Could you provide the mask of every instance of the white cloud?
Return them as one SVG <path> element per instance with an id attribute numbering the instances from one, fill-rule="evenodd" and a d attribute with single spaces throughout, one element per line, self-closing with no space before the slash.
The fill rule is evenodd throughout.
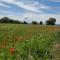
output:
<path id="1" fill-rule="evenodd" d="M 32 11 L 37 12 L 39 12 L 38 8 L 34 5 L 36 4 L 26 4 L 23 2 L 18 2 L 18 0 L 15 4 L 19 7 Z"/>
<path id="2" fill-rule="evenodd" d="M 12 18 L 12 19 L 16 19 L 22 21 L 25 20 L 24 18 L 27 17 L 29 18 L 26 21 L 31 22 L 33 18 L 33 20 L 38 21 L 38 22 L 42 20 L 43 21 L 45 22 L 47 19 L 49 19 L 50 17 L 53 17 L 57 19 L 57 23 L 60 23 L 59 19 L 60 20 L 60 14 L 57 15 L 56 14 L 44 14 L 44 12 L 43 11 L 41 11 L 41 9 L 51 9 L 51 7 L 49 7 L 43 4 L 40 4 L 39 2 L 35 1 L 34 2 L 30 2 L 28 1 L 27 3 L 26 0 L 25 1 L 22 1 L 20 0 L 20 1 L 17 1 L 17 0 L 0 0 L 0 2 L 1 4 L 0 4 L 1 6 L 10 7 L 8 5 L 3 4 L 4 1 L 5 3 L 13 4 L 13 5 L 16 5 L 17 7 L 23 8 L 30 11 L 33 11 L 33 12 L 22 13 L 22 15 L 18 15 L 13 13 L 13 12 L 9 11 L 0 10 L 0 17 L 8 16 L 7 17 Z M 34 13 L 34 12 L 39 12 L 39 14 L 38 13 Z M 1 1 L 3 1 L 1 2 Z M 55 1 L 55 0 L 54 0 Z M 20 20 L 21 19 L 21 20 Z"/>
<path id="3" fill-rule="evenodd" d="M 0 15 L 1 13 L 4 14 L 12 14 L 13 12 L 5 10 L 0 10 Z"/>
<path id="4" fill-rule="evenodd" d="M 0 2 L 0 6 L 2 7 L 11 8 L 11 6 L 4 4 Z"/>
<path id="5" fill-rule="evenodd" d="M 41 14 L 29 12 L 25 13 L 21 15 L 20 15 L 12 14 L 14 15 L 10 14 L 0 15 L 0 17 L 5 17 L 6 16 L 13 19 L 22 21 L 26 20 L 28 22 L 35 21 L 40 22 L 38 21 L 43 21 L 45 24 L 45 21 L 49 19 L 51 17 L 56 18 L 57 22 L 55 23 L 59 24 L 60 22 L 60 14 L 56 15 L 57 14 Z M 29 19 L 24 19 L 26 17 Z"/>
<path id="6" fill-rule="evenodd" d="M 39 21 L 43 21 L 45 24 L 45 21 L 49 19 L 51 17 L 56 18 L 57 22 L 55 23 L 60 23 L 60 14 L 56 15 L 58 14 L 40 14 L 29 12 L 24 14 L 23 13 L 23 17 L 28 17 L 27 21 L 30 22 L 33 20 L 39 22 Z"/>
<path id="7" fill-rule="evenodd" d="M 60 2 L 60 0 L 51 0 L 49 1 L 56 2 Z"/>
<path id="8" fill-rule="evenodd" d="M 31 13 L 25 13 L 23 17 L 28 17 L 29 18 L 28 21 L 33 21 L 30 19 L 32 19 L 39 22 L 39 21 L 43 21 L 44 22 L 51 17 L 58 19 L 57 20 L 56 24 L 57 23 L 60 23 L 60 14 L 56 15 L 57 14 L 39 14 L 33 13 L 29 12 Z"/>
<path id="9" fill-rule="evenodd" d="M 13 0 L 2 0 L 0 1 L 8 3 L 13 4 L 21 8 L 23 8 L 30 11 L 37 12 L 43 12 L 39 9 L 49 9 L 49 7 L 38 2 L 37 1 L 31 2 L 28 0 L 28 3 L 27 1 L 23 1 L 19 0 L 21 1 Z"/>
<path id="10" fill-rule="evenodd" d="M 15 0 L 1 0 L 2 2 L 11 3 L 15 2 Z"/>

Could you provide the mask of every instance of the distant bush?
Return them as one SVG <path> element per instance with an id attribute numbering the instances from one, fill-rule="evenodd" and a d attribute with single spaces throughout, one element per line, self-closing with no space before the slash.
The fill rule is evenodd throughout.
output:
<path id="1" fill-rule="evenodd" d="M 29 24 L 25 21 L 23 23 L 25 24 Z"/>
<path id="2" fill-rule="evenodd" d="M 39 24 L 35 21 L 32 21 L 32 24 Z"/>
<path id="3" fill-rule="evenodd" d="M 42 25 L 43 23 L 41 20 L 39 24 Z"/>
<path id="4" fill-rule="evenodd" d="M 56 19 L 54 18 L 50 18 L 46 21 L 46 25 L 55 25 Z"/>
<path id="5" fill-rule="evenodd" d="M 0 23 L 9 23 L 22 24 L 28 24 L 28 22 L 24 21 L 22 22 L 18 20 L 11 19 L 7 17 L 4 17 L 0 19 Z M 49 18 L 46 22 L 45 21 L 46 25 L 55 25 L 56 19 L 54 18 Z M 37 24 L 39 23 L 37 21 L 32 21 L 31 24 Z M 44 23 L 41 21 L 40 20 L 39 24 L 42 25 Z M 27 17 L 24 19 L 29 19 Z"/>
<path id="6" fill-rule="evenodd" d="M 11 23 L 20 24 L 20 21 L 16 20 L 10 19 L 8 17 L 4 17 L 0 19 L 0 23 Z"/>

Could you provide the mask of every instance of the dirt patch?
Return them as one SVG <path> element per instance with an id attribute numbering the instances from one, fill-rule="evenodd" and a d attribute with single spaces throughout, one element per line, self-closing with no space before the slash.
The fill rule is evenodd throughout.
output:
<path id="1" fill-rule="evenodd" d="M 4 43 L 0 44 L 0 48 L 6 48 L 6 44 L 2 44 Z"/>
<path id="2" fill-rule="evenodd" d="M 20 41 L 20 42 L 25 38 L 22 36 L 16 36 L 15 35 L 14 40 L 15 43 Z"/>
<path id="3" fill-rule="evenodd" d="M 53 44 L 52 55 L 52 60 L 60 60 L 60 44 L 58 43 L 54 45 Z"/>

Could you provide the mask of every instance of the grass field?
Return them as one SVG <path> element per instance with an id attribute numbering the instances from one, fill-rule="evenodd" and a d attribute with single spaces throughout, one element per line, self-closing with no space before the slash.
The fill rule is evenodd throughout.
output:
<path id="1" fill-rule="evenodd" d="M 23 25 L 19 24 L 0 24 L 0 60 L 60 60 L 59 57 L 60 59 L 60 53 L 59 55 L 60 51 L 60 47 L 59 49 L 60 45 L 60 26 L 51 26 L 41 25 L 43 26 L 37 25 L 29 25 L 25 24 L 27 25 L 21 24 Z M 56 54 L 57 53 L 59 54 Z"/>

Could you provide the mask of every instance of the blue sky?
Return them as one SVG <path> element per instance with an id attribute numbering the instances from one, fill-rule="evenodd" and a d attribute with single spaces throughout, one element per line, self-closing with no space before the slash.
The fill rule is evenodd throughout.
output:
<path id="1" fill-rule="evenodd" d="M 27 22 L 31 22 L 32 20 L 36 21 L 40 22 L 38 21 L 43 21 L 44 22 L 51 17 L 58 19 L 57 20 L 57 22 L 55 23 L 60 24 L 60 0 L 0 0 L 0 18 L 5 16 L 10 18 L 22 21 L 26 20 Z M 28 17 L 27 18 L 27 19 L 24 18 Z"/>

